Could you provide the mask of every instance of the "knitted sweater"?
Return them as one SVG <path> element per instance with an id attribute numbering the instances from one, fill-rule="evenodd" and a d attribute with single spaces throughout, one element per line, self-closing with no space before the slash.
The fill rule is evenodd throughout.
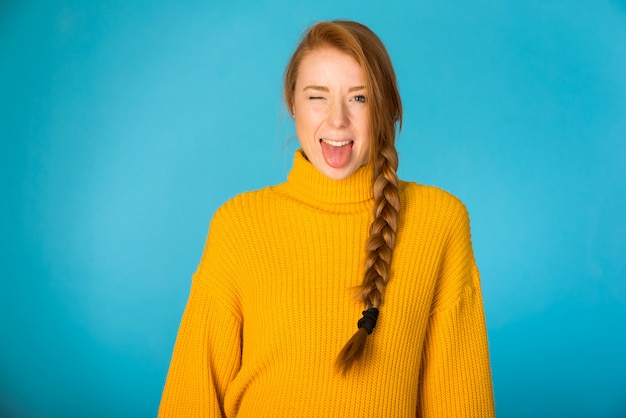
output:
<path id="1" fill-rule="evenodd" d="M 346 180 L 331 180 L 322 175 L 298 152 L 286 183 L 237 196 L 225 204 L 214 214 L 202 259 L 192 281 L 191 291 L 178 334 L 159 410 L 160 417 L 411 417 L 493 417 L 494 411 L 486 330 L 478 273 L 473 256 L 467 210 L 457 198 L 439 189 L 400 181 L 401 211 L 390 279 L 385 291 L 376 328 L 367 340 L 364 355 L 344 377 L 333 369 L 337 354 L 354 332 L 364 306 L 354 296 L 364 274 L 365 245 L 372 216 L 372 167 L 364 166 Z"/>

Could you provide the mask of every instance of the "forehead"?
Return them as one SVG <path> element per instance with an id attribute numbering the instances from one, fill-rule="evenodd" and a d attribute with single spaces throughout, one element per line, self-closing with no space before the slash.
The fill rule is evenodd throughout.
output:
<path id="1" fill-rule="evenodd" d="M 365 85 L 365 79 L 364 72 L 356 60 L 349 55 L 334 48 L 325 47 L 316 49 L 310 52 L 303 57 L 298 70 L 296 85 L 308 84 L 313 83 L 318 85 L 333 86 L 343 86 L 344 84 L 356 85 Z"/>

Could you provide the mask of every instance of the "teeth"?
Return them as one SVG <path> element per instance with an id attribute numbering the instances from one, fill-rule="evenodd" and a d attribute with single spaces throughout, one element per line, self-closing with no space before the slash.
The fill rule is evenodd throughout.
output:
<path id="1" fill-rule="evenodd" d="M 322 139 L 323 142 L 327 144 L 335 147 L 339 147 L 347 145 L 351 143 L 353 141 L 333 141 L 325 139 Z"/>

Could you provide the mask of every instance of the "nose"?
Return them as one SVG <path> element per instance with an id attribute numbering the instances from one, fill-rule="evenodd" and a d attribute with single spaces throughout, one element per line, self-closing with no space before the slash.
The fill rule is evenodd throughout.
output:
<path id="1" fill-rule="evenodd" d="M 328 116 L 327 120 L 329 125 L 334 128 L 341 128 L 345 127 L 349 125 L 349 118 L 348 111 L 343 103 L 339 102 L 340 103 L 335 103 L 330 107 Z"/>

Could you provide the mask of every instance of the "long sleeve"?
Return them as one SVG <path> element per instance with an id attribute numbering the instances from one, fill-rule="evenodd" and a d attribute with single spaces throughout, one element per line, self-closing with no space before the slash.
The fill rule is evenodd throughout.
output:
<path id="1" fill-rule="evenodd" d="M 476 267 L 472 250 L 468 214 L 461 204 L 455 218 L 451 223 L 452 227 L 441 265 L 440 275 L 430 316 L 424 347 L 419 392 L 418 417 L 495 417 L 485 318 L 481 294 L 479 273 Z"/>
<path id="2" fill-rule="evenodd" d="M 353 299 L 354 289 L 363 279 L 366 258 L 365 245 L 372 220 L 373 191 L 371 185 L 373 167 L 366 165 L 349 178 L 338 181 L 327 178 L 298 152 L 287 182 L 237 196 L 225 203 L 213 218 L 204 254 L 195 275 L 173 354 L 160 409 L 160 417 L 336 417 L 407 417 L 417 413 L 423 417 L 494 416 L 487 342 L 478 275 L 472 251 L 467 212 L 460 200 L 438 188 L 400 182 L 401 212 L 390 281 L 386 287 L 377 329 L 368 339 L 364 355 L 345 377 L 332 367 L 341 348 L 353 334 L 363 304 Z"/>
<path id="3" fill-rule="evenodd" d="M 225 416 L 224 399 L 228 383 L 233 379 L 240 367 L 241 359 L 241 315 L 237 305 L 237 290 L 227 279 L 233 273 L 231 263 L 227 262 L 234 256 L 228 249 L 228 239 L 214 220 L 200 265 L 193 277 L 191 290 L 179 330 L 159 410 L 159 417 L 216 417 Z"/>

